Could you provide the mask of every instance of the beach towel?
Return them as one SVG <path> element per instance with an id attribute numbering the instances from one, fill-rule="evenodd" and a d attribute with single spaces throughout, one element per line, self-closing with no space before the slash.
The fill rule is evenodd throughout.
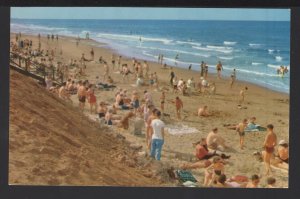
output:
<path id="1" fill-rule="evenodd" d="M 194 182 L 198 182 L 197 181 L 193 175 L 192 176 L 191 172 L 184 170 L 177 170 L 176 173 L 180 182 L 183 183 L 188 181 L 196 183 Z"/>
<path id="2" fill-rule="evenodd" d="M 253 132 L 264 131 L 268 130 L 264 127 L 259 126 L 261 125 L 251 124 L 247 124 L 249 125 L 245 128 L 245 132 Z"/>
<path id="3" fill-rule="evenodd" d="M 186 125 L 180 124 L 176 125 L 167 125 L 166 128 L 167 132 L 172 135 L 178 135 L 194 133 L 198 133 L 199 131 L 199 130 L 193 127 L 190 127 Z"/>

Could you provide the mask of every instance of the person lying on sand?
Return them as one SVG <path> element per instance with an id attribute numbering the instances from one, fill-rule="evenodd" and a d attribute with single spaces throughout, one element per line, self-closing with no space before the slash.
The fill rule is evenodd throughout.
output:
<path id="1" fill-rule="evenodd" d="M 208 111 L 208 106 L 206 105 L 204 106 L 203 107 L 198 109 L 198 117 L 202 117 L 200 116 L 204 117 L 212 116 L 211 115 Z"/>
<path id="2" fill-rule="evenodd" d="M 282 170 L 283 171 L 288 171 L 289 165 L 285 162 L 282 161 L 274 156 L 272 156 L 270 160 L 270 164 L 273 168 L 277 168 Z M 262 162 L 265 156 L 265 151 L 260 152 L 258 151 L 256 152 L 254 152 L 253 155 L 258 161 Z"/>
<path id="3" fill-rule="evenodd" d="M 215 150 L 219 150 L 222 151 L 227 148 L 228 148 L 225 143 L 225 140 L 219 135 L 218 134 L 218 128 L 215 128 L 207 135 L 206 140 L 207 144 L 209 149 Z"/>

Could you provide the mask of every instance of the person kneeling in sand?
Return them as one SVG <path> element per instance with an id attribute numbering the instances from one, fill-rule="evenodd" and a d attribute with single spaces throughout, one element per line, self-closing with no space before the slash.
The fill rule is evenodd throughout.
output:
<path id="1" fill-rule="evenodd" d="M 205 105 L 204 107 L 198 109 L 198 117 L 202 117 L 200 116 L 207 117 L 212 115 L 210 114 L 209 114 L 208 110 L 208 106 Z"/>
<path id="2" fill-rule="evenodd" d="M 219 135 L 218 134 L 218 128 L 214 128 L 207 136 L 206 140 L 208 147 L 209 148 L 213 150 L 218 150 L 222 151 L 227 148 L 228 148 L 225 144 L 225 140 Z"/>

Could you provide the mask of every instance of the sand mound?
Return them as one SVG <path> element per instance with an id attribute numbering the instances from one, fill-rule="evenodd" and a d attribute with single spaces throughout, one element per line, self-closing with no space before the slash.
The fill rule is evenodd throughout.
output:
<path id="1" fill-rule="evenodd" d="M 162 186 L 161 182 L 158 178 L 145 175 L 146 170 L 139 167 L 138 158 L 138 151 L 131 147 L 124 137 L 105 127 L 100 128 L 99 126 L 82 115 L 71 105 L 65 103 L 44 89 L 33 80 L 11 70 L 10 81 L 10 122 L 9 145 L 9 184 L 44 185 L 112 185 L 135 186 Z"/>

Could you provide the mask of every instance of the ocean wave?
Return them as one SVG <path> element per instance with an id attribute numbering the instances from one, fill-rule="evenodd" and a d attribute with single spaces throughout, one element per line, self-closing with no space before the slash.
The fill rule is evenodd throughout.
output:
<path id="1" fill-rule="evenodd" d="M 201 46 L 202 44 L 197 42 L 193 42 L 183 41 L 176 41 L 176 43 L 181 44 L 187 44 L 197 46 Z"/>
<path id="2" fill-rule="evenodd" d="M 202 47 L 192 46 L 192 48 L 205 51 L 214 51 L 229 54 L 227 53 L 232 53 L 232 50 L 226 49 L 216 48 L 212 48 L 212 46 L 209 47 L 211 48 L 207 47 Z"/>
<path id="3" fill-rule="evenodd" d="M 252 62 L 252 65 L 262 65 L 263 63 L 256 62 Z"/>
<path id="4" fill-rule="evenodd" d="M 111 39 L 126 40 L 139 41 L 137 42 L 141 41 L 141 42 L 145 41 L 160 42 L 166 44 L 171 44 L 171 43 L 173 40 L 162 38 L 157 38 L 145 37 L 137 35 L 131 35 L 117 34 L 99 33 L 98 32 L 97 37 Z"/>
<path id="5" fill-rule="evenodd" d="M 217 58 L 221 59 L 226 60 L 231 60 L 235 57 L 225 57 L 220 56 Z"/>
<path id="6" fill-rule="evenodd" d="M 236 44 L 238 42 L 227 41 L 222 42 L 225 44 L 223 45 L 227 45 L 231 46 Z"/>
<path id="7" fill-rule="evenodd" d="M 275 56 L 276 61 L 278 61 L 278 62 L 283 60 L 284 59 L 280 56 Z"/>
<path id="8" fill-rule="evenodd" d="M 264 44 L 253 43 L 249 43 L 249 46 L 252 47 L 257 48 L 262 46 Z"/>
<path id="9" fill-rule="evenodd" d="M 26 25 L 22 24 L 18 24 L 12 23 L 10 25 L 12 29 L 27 29 L 35 31 L 38 30 L 52 31 L 67 30 L 66 28 L 52 27 L 43 26 L 31 24 Z"/>
<path id="10" fill-rule="evenodd" d="M 269 54 L 273 54 L 274 50 L 275 49 L 268 49 Z"/>
<path id="11" fill-rule="evenodd" d="M 147 49 L 154 50 L 165 51 L 169 51 L 181 54 L 186 54 L 198 56 L 207 58 L 211 56 L 208 54 L 197 53 L 186 51 L 171 49 L 164 48 L 152 47 L 136 46 L 138 48 Z"/>

